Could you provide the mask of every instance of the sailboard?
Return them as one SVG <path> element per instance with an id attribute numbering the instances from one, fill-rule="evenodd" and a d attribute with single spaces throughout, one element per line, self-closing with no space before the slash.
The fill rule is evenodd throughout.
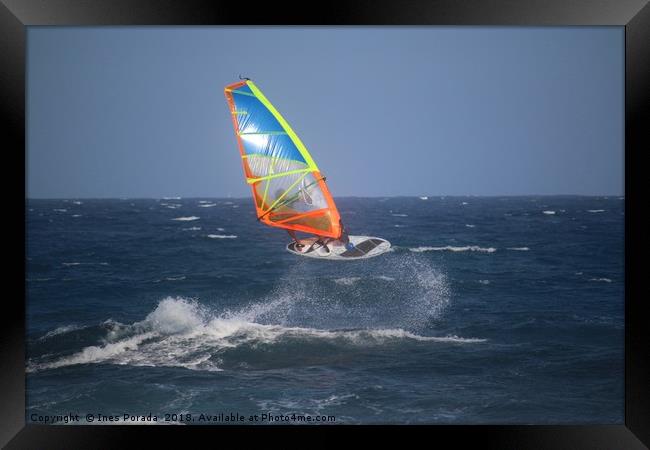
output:
<path id="1" fill-rule="evenodd" d="M 289 124 L 271 103 L 253 81 L 248 78 L 225 87 L 224 91 L 231 115 L 246 182 L 250 186 L 258 220 L 268 226 L 311 234 L 333 242 L 342 237 L 341 217 L 323 175 L 305 146 Z M 344 251 L 352 250 L 356 244 L 351 238 Z M 342 253 L 328 252 L 333 260 Z M 306 253 L 288 248 L 290 252 L 301 255 Z M 375 256 L 376 252 L 367 252 L 367 257 Z M 367 238 L 362 235 L 354 238 Z M 329 250 L 330 246 L 326 245 L 325 249 Z"/>

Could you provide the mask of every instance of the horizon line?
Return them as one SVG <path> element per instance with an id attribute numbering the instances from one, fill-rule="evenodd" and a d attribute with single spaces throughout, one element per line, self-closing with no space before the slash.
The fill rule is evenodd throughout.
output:
<path id="1" fill-rule="evenodd" d="M 486 198 L 511 197 L 610 197 L 625 197 L 625 194 L 494 194 L 486 195 L 464 194 L 439 195 L 396 195 L 392 196 L 388 195 L 340 195 L 335 198 L 418 198 L 425 197 L 430 198 L 463 197 Z M 78 196 L 76 197 L 25 197 L 25 200 L 118 200 L 170 200 L 193 199 L 229 199 L 234 200 L 247 199 L 251 199 L 251 196 L 244 196 L 240 197 L 228 196 L 152 196 L 144 197 L 136 196 L 132 197 L 116 196 L 98 197 L 86 196 Z"/>

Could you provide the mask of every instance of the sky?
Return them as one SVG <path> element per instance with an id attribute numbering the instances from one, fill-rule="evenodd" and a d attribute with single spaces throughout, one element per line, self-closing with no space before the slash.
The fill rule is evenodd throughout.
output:
<path id="1" fill-rule="evenodd" d="M 251 78 L 287 120 L 309 150 L 327 180 L 333 196 L 470 195 L 624 195 L 624 29 L 620 27 L 38 27 L 28 27 L 26 195 L 30 198 L 82 198 L 249 197 L 223 87 L 243 76 Z"/>

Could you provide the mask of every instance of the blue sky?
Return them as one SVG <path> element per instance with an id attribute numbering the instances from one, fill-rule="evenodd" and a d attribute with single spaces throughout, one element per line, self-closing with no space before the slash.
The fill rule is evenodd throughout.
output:
<path id="1" fill-rule="evenodd" d="M 71 28 L 30 27 L 28 33 L 27 189 L 29 198 L 134 197 L 194 197 L 249 196 L 222 87 L 243 75 L 252 78 L 300 136 L 327 179 L 333 196 L 578 194 L 583 195 L 622 195 L 624 180 L 624 38 L 623 27 L 350 27 L 159 27 Z"/>

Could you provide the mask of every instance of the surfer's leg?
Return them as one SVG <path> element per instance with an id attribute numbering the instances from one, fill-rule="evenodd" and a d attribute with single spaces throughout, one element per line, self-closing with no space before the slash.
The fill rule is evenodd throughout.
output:
<path id="1" fill-rule="evenodd" d="M 288 233 L 293 240 L 297 249 L 302 249 L 304 246 L 297 237 L 294 231 L 292 230 L 287 230 Z"/>

